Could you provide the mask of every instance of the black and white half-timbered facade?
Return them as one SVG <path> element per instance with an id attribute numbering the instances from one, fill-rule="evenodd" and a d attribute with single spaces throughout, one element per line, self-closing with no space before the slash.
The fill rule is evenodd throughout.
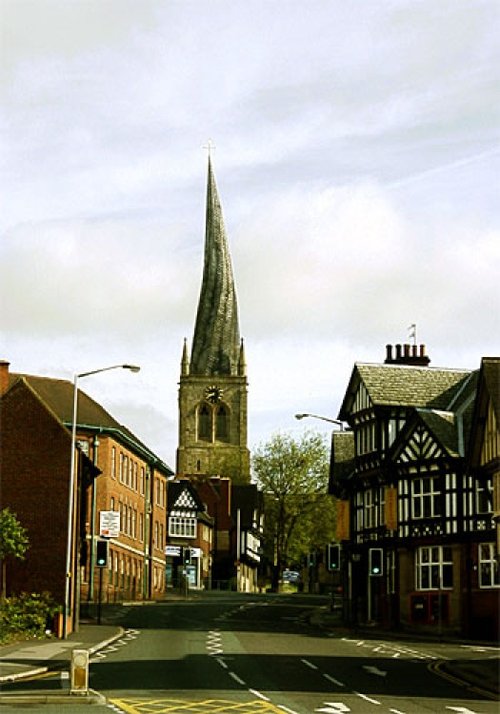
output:
<path id="1" fill-rule="evenodd" d="M 211 569 L 213 534 L 213 520 L 209 515 L 194 486 L 188 479 L 177 479 L 168 482 L 167 542 L 166 547 L 166 578 L 167 588 L 178 587 L 183 587 L 199 589 L 205 586 L 210 576 Z"/>
<path id="2" fill-rule="evenodd" d="M 343 543 L 343 564 L 346 617 L 353 621 L 377 621 L 392 627 L 434 627 L 489 637 L 498 635 L 498 563 L 492 495 L 492 471 L 469 468 L 467 459 L 478 386 L 478 371 L 431 368 L 423 350 L 397 347 L 397 356 L 393 358 L 390 346 L 385 364 L 355 364 L 339 415 L 351 428 L 333 434 L 330 491 L 340 499 L 338 534 Z"/>

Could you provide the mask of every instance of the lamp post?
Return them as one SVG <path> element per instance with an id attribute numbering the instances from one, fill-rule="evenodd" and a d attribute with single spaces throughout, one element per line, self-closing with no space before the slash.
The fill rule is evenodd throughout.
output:
<path id="1" fill-rule="evenodd" d="M 299 414 L 295 414 L 295 418 L 298 420 L 305 418 L 313 418 L 322 420 L 331 423 L 338 425 L 343 432 L 345 429 L 344 423 L 342 421 L 335 419 L 308 413 L 301 413 Z"/>
<path id="2" fill-rule="evenodd" d="M 80 373 L 74 375 L 73 398 L 73 405 L 71 439 L 70 477 L 69 486 L 68 509 L 68 523 L 66 557 L 65 584 L 64 612 L 63 614 L 63 638 L 66 639 L 67 635 L 67 621 L 71 608 L 71 589 L 72 567 L 73 534 L 74 522 L 73 511 L 74 513 L 75 467 L 76 433 L 77 423 L 78 387 L 78 379 L 114 369 L 127 369 L 135 373 L 140 371 L 140 367 L 134 365 L 124 364 L 120 364 Z"/>

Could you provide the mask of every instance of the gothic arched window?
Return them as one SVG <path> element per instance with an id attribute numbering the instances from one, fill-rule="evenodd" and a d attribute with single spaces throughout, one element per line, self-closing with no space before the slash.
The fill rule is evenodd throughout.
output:
<path id="1" fill-rule="evenodd" d="M 207 404 L 203 404 L 199 407 L 198 414 L 198 439 L 200 440 L 211 441 L 212 436 L 211 421 L 211 410 Z"/>
<path id="2" fill-rule="evenodd" d="M 220 440 L 227 441 L 229 434 L 229 416 L 227 408 L 223 404 L 217 408 L 216 415 L 216 438 Z"/>

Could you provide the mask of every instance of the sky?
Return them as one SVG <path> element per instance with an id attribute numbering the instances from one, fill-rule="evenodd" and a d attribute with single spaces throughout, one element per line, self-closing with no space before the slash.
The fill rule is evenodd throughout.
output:
<path id="1" fill-rule="evenodd" d="M 333 425 L 317 419 L 294 420 L 296 412 L 336 418 L 355 362 L 383 363 L 386 344 L 409 343 L 413 323 L 418 344 L 425 343 L 433 367 L 479 369 L 481 357 L 499 355 L 500 315 L 500 3 L 493 0 L 0 0 L 0 177 L 0 358 L 10 361 L 12 371 L 73 380 L 73 374 L 124 363 L 141 365 L 138 375 L 118 369 L 82 379 L 79 385 L 173 468 L 178 437 L 178 386 L 183 339 L 191 343 L 202 275 L 208 139 L 215 145 L 212 155 L 232 257 L 249 377 L 249 448 L 259 448 L 280 431 L 300 436 L 307 428 L 327 433 Z"/>

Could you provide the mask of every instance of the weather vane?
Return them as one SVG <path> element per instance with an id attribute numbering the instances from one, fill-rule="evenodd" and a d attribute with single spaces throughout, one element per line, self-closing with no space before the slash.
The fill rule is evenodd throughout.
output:
<path id="1" fill-rule="evenodd" d="M 413 344 L 416 345 L 417 343 L 416 326 L 415 322 L 408 327 L 409 333 L 408 335 L 409 339 L 413 339 Z"/>

